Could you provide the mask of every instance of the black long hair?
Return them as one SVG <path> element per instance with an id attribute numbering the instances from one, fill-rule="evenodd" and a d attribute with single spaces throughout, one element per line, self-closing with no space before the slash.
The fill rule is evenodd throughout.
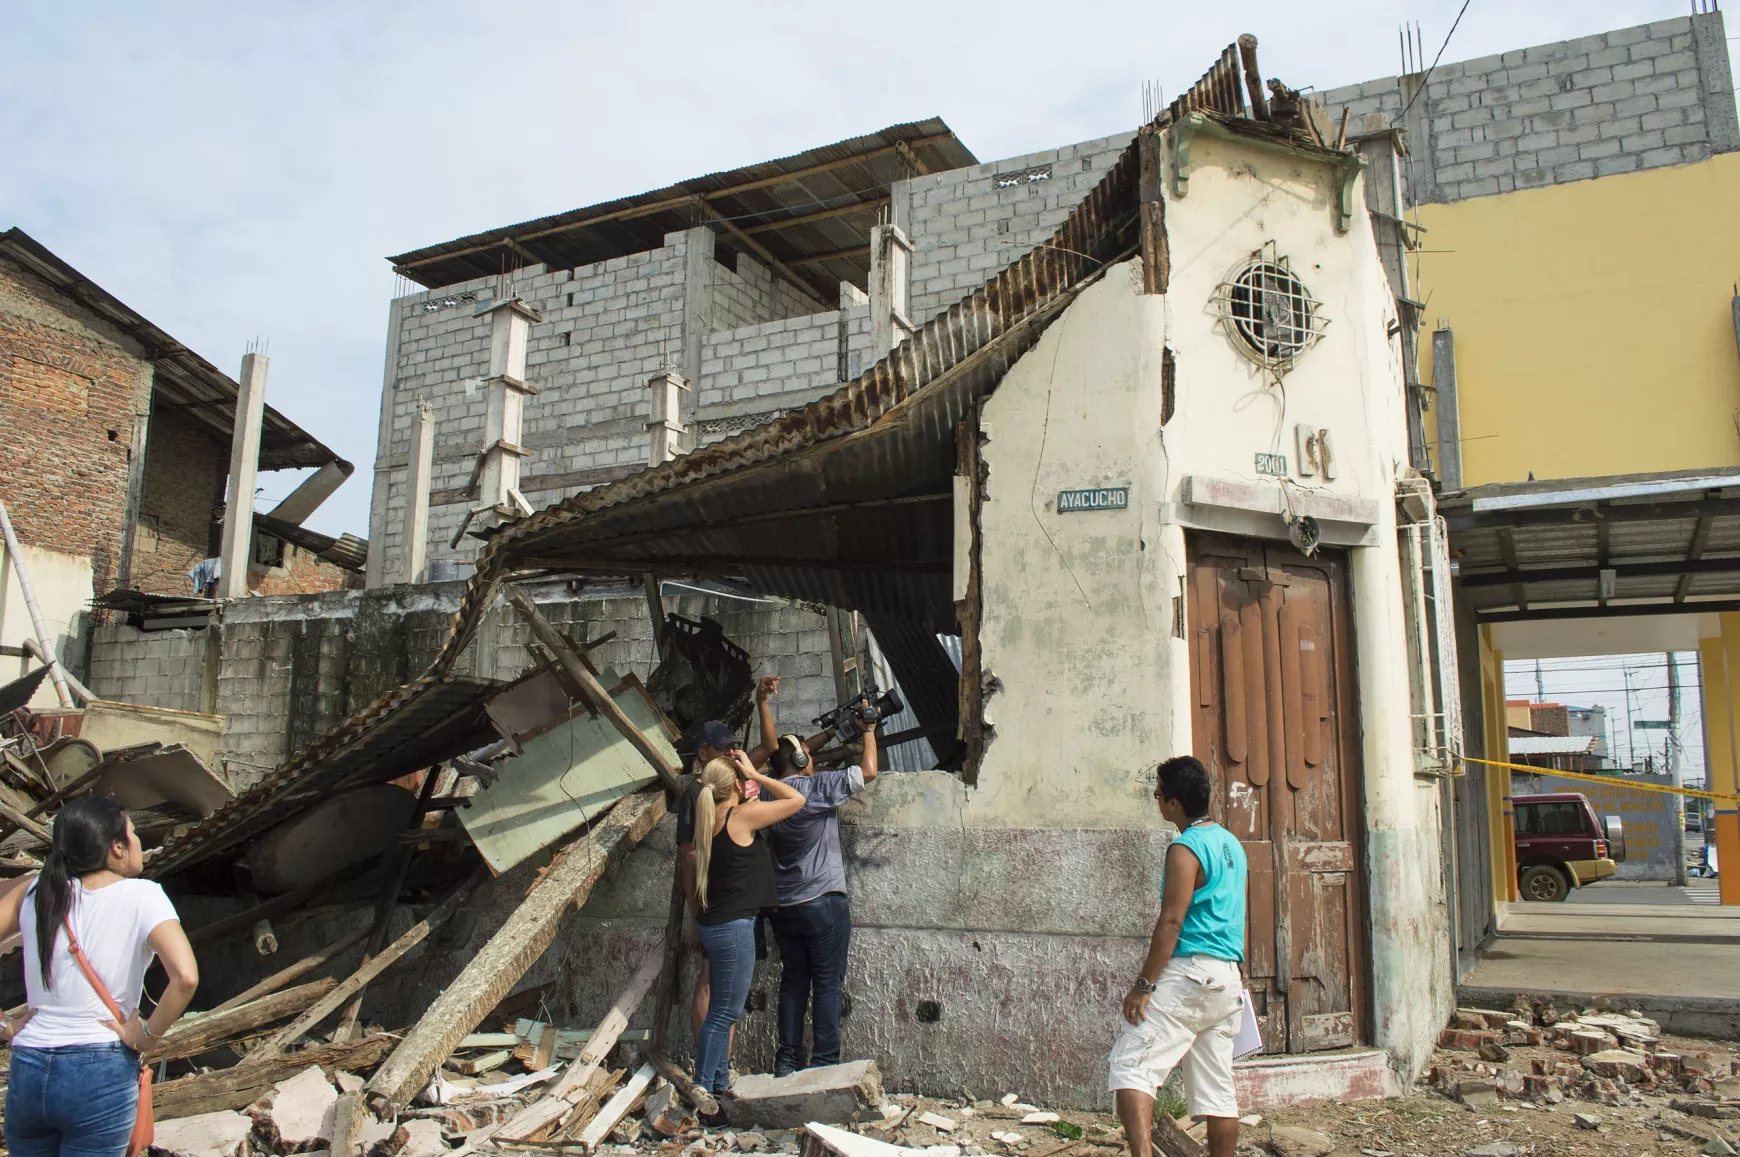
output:
<path id="1" fill-rule="evenodd" d="M 51 982 L 51 961 L 53 945 L 70 910 L 73 880 L 104 869 L 113 844 L 127 841 L 127 812 L 120 803 L 106 797 L 86 796 L 71 801 L 60 810 L 52 825 L 52 845 L 34 886 L 34 906 L 40 968 L 45 989 Z"/>

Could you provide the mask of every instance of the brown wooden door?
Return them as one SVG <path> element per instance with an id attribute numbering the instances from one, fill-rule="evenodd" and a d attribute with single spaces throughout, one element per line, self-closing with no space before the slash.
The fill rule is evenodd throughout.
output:
<path id="1" fill-rule="evenodd" d="M 1345 559 L 1326 550 L 1311 559 L 1277 544 L 1205 534 L 1189 537 L 1188 627 L 1190 635 L 1194 754 L 1208 767 L 1215 784 L 1215 818 L 1241 839 L 1249 862 L 1247 970 L 1264 1028 L 1265 1051 L 1297 1053 L 1348 1046 L 1369 1039 L 1357 708 Z"/>

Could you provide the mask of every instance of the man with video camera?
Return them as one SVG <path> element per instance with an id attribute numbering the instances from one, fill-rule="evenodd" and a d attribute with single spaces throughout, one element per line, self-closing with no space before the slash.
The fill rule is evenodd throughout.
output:
<path id="1" fill-rule="evenodd" d="M 879 714 L 868 696 L 850 705 L 850 718 L 863 743 L 858 764 L 841 769 L 816 770 L 812 753 L 837 733 L 830 729 L 804 740 L 793 734 L 777 735 L 770 703 L 779 679 L 763 680 L 766 696 L 758 695 L 763 747 L 771 745 L 774 776 L 803 794 L 807 802 L 797 814 L 769 828 L 778 903 L 771 920 L 782 963 L 775 1076 L 787 1076 L 801 1068 L 839 1064 L 841 1000 L 851 934 L 851 917 L 839 833 L 838 809 L 876 778 L 878 761 L 875 729 Z M 812 1048 L 805 1055 L 805 1016 L 812 1022 Z"/>

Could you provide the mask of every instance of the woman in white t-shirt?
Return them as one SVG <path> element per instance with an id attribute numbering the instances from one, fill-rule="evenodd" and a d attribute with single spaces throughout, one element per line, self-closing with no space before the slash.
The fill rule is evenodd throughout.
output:
<path id="1" fill-rule="evenodd" d="M 198 984 L 193 950 L 161 885 L 139 878 L 143 865 L 142 847 L 124 808 L 107 798 L 85 797 L 69 802 L 53 821 L 53 845 L 37 878 L 0 898 L 0 939 L 16 931 L 22 933 L 28 1012 L 4 1028 L 13 1051 L 3 1119 L 6 1143 L 13 1157 L 121 1157 L 126 1150 L 137 1111 L 140 1056 L 183 1014 Z M 145 973 L 154 957 L 163 961 L 170 982 L 149 1018 L 143 1020 L 138 1011 Z M 66 930 L 69 923 L 86 958 L 126 1018 L 116 1022 L 69 949 Z"/>

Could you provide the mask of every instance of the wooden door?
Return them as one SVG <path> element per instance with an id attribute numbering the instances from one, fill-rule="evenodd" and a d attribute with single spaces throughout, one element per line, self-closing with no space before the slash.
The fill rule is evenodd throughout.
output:
<path id="1" fill-rule="evenodd" d="M 1214 815 L 1243 843 L 1249 864 L 1247 970 L 1264 1028 L 1265 1051 L 1298 1053 L 1349 1046 L 1369 1039 L 1361 784 L 1350 609 L 1344 556 L 1326 550 L 1311 559 L 1279 544 L 1204 534 L 1189 538 L 1188 627 L 1190 634 L 1194 751 L 1215 781 Z"/>

